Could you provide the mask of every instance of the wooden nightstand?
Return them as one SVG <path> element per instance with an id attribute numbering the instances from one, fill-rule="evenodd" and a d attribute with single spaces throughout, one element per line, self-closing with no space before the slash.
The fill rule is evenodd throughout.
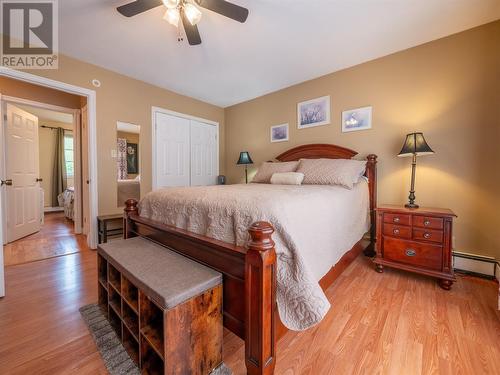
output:
<path id="1" fill-rule="evenodd" d="M 377 254 L 374 260 L 377 272 L 383 272 L 384 266 L 400 269 L 438 278 L 440 287 L 448 291 L 455 279 L 451 263 L 452 257 L 451 251 L 452 229 L 453 218 L 457 216 L 449 209 L 429 208 L 408 209 L 403 206 L 384 205 L 376 208 L 377 224 L 377 237 L 376 248 Z"/>

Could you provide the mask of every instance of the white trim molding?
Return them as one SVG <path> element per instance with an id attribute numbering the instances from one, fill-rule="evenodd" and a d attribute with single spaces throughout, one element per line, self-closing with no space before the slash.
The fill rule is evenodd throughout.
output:
<path id="1" fill-rule="evenodd" d="M 50 79 L 36 75 L 4 67 L 0 67 L 0 75 L 9 78 L 34 84 L 85 97 L 87 98 L 88 118 L 88 133 L 89 144 L 88 148 L 89 166 L 89 211 L 90 221 L 89 225 L 90 229 L 87 239 L 88 246 L 94 250 L 97 246 L 97 226 L 98 204 L 98 188 L 97 184 L 98 180 L 97 163 L 97 144 L 96 140 L 97 136 L 96 121 L 96 92 L 93 90 Z"/>

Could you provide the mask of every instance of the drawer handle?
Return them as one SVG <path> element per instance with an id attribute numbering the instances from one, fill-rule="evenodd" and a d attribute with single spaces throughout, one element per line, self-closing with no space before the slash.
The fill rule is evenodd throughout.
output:
<path id="1" fill-rule="evenodd" d="M 398 235 L 400 234 L 400 230 L 398 229 L 394 229 L 393 232 L 393 234 Z"/>
<path id="2" fill-rule="evenodd" d="M 424 226 L 428 226 L 432 223 L 428 220 L 425 220 L 424 222 Z"/>
<path id="3" fill-rule="evenodd" d="M 398 223 L 400 222 L 400 218 L 398 217 L 394 217 L 393 222 Z"/>
<path id="4" fill-rule="evenodd" d="M 413 249 L 408 249 L 405 251 L 406 255 L 407 256 L 412 257 L 416 255 L 416 251 Z"/>
<path id="5" fill-rule="evenodd" d="M 431 238 L 431 234 L 426 232 L 426 234 L 425 232 L 423 236 L 426 240 L 427 239 Z"/>

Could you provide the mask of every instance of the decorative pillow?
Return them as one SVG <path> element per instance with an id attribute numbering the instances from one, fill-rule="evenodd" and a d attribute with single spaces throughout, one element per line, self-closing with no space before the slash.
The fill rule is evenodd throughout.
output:
<path id="1" fill-rule="evenodd" d="M 343 186 L 349 189 L 353 188 L 354 184 L 358 182 L 365 172 L 366 166 L 366 161 L 360 161 L 349 159 L 301 159 L 297 171 L 304 174 L 304 179 L 303 184 L 337 185 Z"/>
<path id="2" fill-rule="evenodd" d="M 291 172 L 285 172 L 281 173 L 274 173 L 271 178 L 270 182 L 272 183 L 270 184 L 285 185 L 301 185 L 304 178 L 304 174 L 303 173 Z"/>
<path id="3" fill-rule="evenodd" d="M 299 163 L 298 161 L 294 161 L 290 162 L 264 162 L 258 170 L 257 173 L 251 182 L 264 183 L 270 183 L 271 178 L 274 173 L 291 172 L 295 172 Z"/>

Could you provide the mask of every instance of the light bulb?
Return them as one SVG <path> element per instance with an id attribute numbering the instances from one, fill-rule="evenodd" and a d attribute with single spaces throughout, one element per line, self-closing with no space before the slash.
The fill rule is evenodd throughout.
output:
<path id="1" fill-rule="evenodd" d="M 185 3 L 184 6 L 184 11 L 185 15 L 188 20 L 193 26 L 199 23 L 201 19 L 202 15 L 201 11 L 194 5 L 190 3 Z"/>
<path id="2" fill-rule="evenodd" d="M 169 9 L 176 9 L 179 4 L 180 0 L 163 0 L 164 5 Z"/>
<path id="3" fill-rule="evenodd" d="M 178 9 L 174 8 L 170 8 L 169 10 L 168 8 L 163 17 L 163 19 L 172 25 L 176 27 L 178 27 L 180 18 L 180 13 Z"/>

